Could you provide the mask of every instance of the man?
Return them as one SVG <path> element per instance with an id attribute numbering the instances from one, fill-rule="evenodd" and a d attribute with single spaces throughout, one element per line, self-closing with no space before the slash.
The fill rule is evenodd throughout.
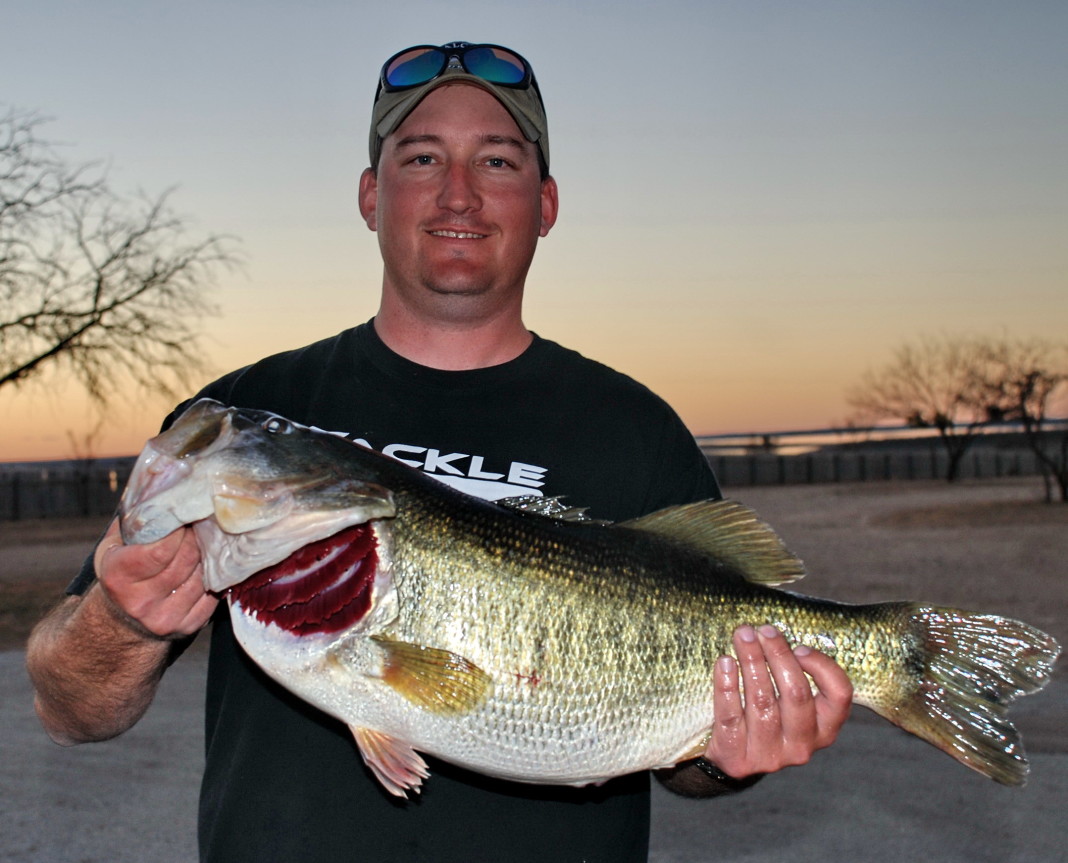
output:
<path id="1" fill-rule="evenodd" d="M 231 404 L 273 410 L 300 422 L 348 434 L 466 490 L 494 499 L 522 491 L 566 496 L 600 518 L 619 519 L 720 493 L 706 461 L 672 410 L 640 385 L 526 330 L 521 311 L 525 278 L 539 238 L 547 235 L 558 216 L 557 186 L 550 174 L 545 108 L 528 62 L 506 48 L 453 43 L 402 51 L 383 66 L 371 127 L 371 166 L 360 178 L 360 212 L 379 240 L 384 266 L 379 312 L 372 321 L 300 350 L 272 357 L 211 384 L 202 393 Z M 494 781 L 434 760 L 421 798 L 401 803 L 387 797 L 366 771 L 345 728 L 272 684 L 235 645 L 227 619 L 201 584 L 199 552 L 187 527 L 148 547 L 124 547 L 113 525 L 65 600 L 34 632 L 27 655 L 39 714 L 48 732 L 61 744 L 101 739 L 120 733 L 141 717 L 178 646 L 214 618 L 207 696 L 207 757 L 200 809 L 200 858 L 210 861 L 644 861 L 648 839 L 648 776 L 637 774 L 584 790 Z M 851 689 L 847 677 L 828 657 L 802 648 L 792 653 L 781 635 L 755 621 L 735 634 L 737 660 L 720 659 L 715 684 L 715 723 L 705 759 L 669 771 L 664 782 L 683 793 L 711 795 L 735 787 L 747 777 L 799 763 L 834 739 L 848 712 Z M 813 697 L 805 673 L 820 690 Z"/>

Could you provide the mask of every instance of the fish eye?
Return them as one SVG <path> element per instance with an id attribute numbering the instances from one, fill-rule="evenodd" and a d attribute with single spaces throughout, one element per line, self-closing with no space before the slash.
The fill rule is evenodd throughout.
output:
<path id="1" fill-rule="evenodd" d="M 293 425 L 281 417 L 272 417 L 263 423 L 262 427 L 269 433 L 274 434 L 289 434 L 293 429 Z"/>

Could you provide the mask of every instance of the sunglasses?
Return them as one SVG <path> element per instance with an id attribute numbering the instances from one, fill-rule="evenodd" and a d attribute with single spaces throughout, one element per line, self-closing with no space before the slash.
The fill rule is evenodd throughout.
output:
<path id="1" fill-rule="evenodd" d="M 538 88 L 529 63 L 521 55 L 498 45 L 455 42 L 440 47 L 425 45 L 406 49 L 387 60 L 381 71 L 379 91 L 392 92 L 413 88 L 427 83 L 439 77 L 450 67 L 455 68 L 456 64 L 469 74 L 498 86 L 520 89 Z"/>

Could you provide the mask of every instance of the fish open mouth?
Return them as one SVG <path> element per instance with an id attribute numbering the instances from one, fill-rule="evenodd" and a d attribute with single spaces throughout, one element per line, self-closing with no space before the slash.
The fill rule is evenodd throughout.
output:
<path id="1" fill-rule="evenodd" d="M 340 631 L 361 620 L 370 609 L 375 576 L 379 563 L 376 540 L 372 527 L 366 523 L 349 527 L 327 538 L 304 546 L 279 563 L 262 570 L 227 591 L 230 601 L 239 603 L 242 609 L 264 623 L 272 623 L 295 635 L 328 634 Z"/>

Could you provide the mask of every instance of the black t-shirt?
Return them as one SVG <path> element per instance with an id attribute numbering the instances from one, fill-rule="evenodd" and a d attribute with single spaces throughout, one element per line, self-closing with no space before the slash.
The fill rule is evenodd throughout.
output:
<path id="1" fill-rule="evenodd" d="M 274 356 L 215 382 L 200 393 L 231 405 L 270 410 L 301 423 L 344 434 L 401 459 L 465 491 L 492 499 L 530 493 L 564 497 L 568 504 L 587 507 L 592 517 L 619 521 L 674 504 L 720 495 L 714 477 L 692 437 L 665 402 L 627 377 L 540 337 L 516 360 L 490 368 L 453 372 L 422 367 L 393 353 L 377 338 L 372 321 L 300 350 Z M 489 779 L 428 757 L 431 774 L 419 796 L 401 802 L 382 791 L 366 769 L 345 726 L 299 700 L 268 679 L 235 644 L 226 613 L 218 613 L 213 627 L 206 707 L 207 760 L 200 805 L 200 858 L 211 863 L 295 863 L 505 861 L 577 861 L 615 863 L 646 860 L 649 828 L 648 774 L 641 773 L 582 789 L 510 783 Z"/>

